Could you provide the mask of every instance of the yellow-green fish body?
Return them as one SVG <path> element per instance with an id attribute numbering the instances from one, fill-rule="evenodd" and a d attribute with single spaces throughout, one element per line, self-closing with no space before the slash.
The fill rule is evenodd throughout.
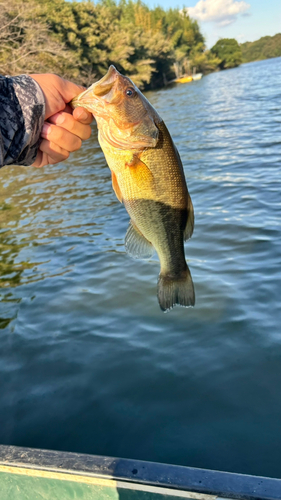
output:
<path id="1" fill-rule="evenodd" d="M 177 304 L 187 306 L 194 305 L 195 299 L 192 279 L 184 256 L 184 241 L 192 235 L 194 223 L 193 207 L 187 188 L 181 161 L 177 150 L 163 121 L 152 106 L 128 78 L 121 75 L 112 65 L 104 78 L 74 100 L 73 106 L 83 106 L 92 111 L 97 120 L 99 131 L 99 141 L 112 174 L 112 183 L 117 197 L 125 206 L 131 218 L 131 222 L 125 238 L 125 245 L 129 254 L 135 257 L 146 258 L 150 257 L 155 249 L 159 257 L 161 268 L 158 284 L 158 298 L 160 306 L 165 312 Z"/>

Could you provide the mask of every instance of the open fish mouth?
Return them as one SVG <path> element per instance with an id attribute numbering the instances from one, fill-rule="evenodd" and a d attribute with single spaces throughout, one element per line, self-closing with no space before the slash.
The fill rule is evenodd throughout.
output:
<path id="1" fill-rule="evenodd" d="M 101 98 L 109 94 L 114 88 L 116 82 L 121 75 L 113 65 L 111 65 L 108 70 L 106 74 L 98 81 L 91 85 L 88 89 L 77 96 L 71 101 L 71 106 L 74 108 L 81 106 L 85 108 L 94 114 L 95 114 L 101 106 L 103 108 L 101 101 Z"/>

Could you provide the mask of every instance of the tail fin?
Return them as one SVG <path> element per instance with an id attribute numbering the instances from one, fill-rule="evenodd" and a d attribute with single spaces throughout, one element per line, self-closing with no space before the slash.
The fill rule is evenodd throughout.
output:
<path id="1" fill-rule="evenodd" d="M 177 304 L 186 307 L 194 306 L 195 302 L 195 295 L 193 283 L 191 275 L 188 267 L 179 277 L 173 277 L 169 275 L 163 275 L 160 273 L 158 282 L 157 293 L 159 304 L 161 309 L 166 312 L 173 308 Z"/>

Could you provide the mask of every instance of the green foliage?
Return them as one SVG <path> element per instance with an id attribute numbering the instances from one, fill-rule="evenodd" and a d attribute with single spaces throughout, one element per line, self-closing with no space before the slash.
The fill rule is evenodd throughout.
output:
<path id="1" fill-rule="evenodd" d="M 205 49 L 204 39 L 200 31 L 197 21 L 190 19 L 186 10 L 170 9 L 165 11 L 161 6 L 151 9 L 140 0 L 101 0 L 95 3 L 91 0 L 77 1 L 54 0 L 10 0 L 0 11 L 0 72 L 9 74 L 40 72 L 53 72 L 87 86 L 104 75 L 110 64 L 114 64 L 121 73 L 129 75 L 140 88 L 158 87 L 180 75 L 191 72 L 194 66 L 200 71 L 205 73 L 216 69 L 221 61 L 214 53 Z"/>
<path id="2" fill-rule="evenodd" d="M 224 69 L 233 68 L 241 64 L 242 60 L 241 48 L 236 40 L 234 39 L 223 38 L 218 41 L 211 49 L 211 53 L 221 60 L 219 64 L 220 69 Z"/>
<path id="3" fill-rule="evenodd" d="M 281 33 L 274 36 L 267 36 L 263 37 L 256 41 L 252 42 L 248 42 L 241 44 L 242 58 L 243 62 L 248 62 L 265 59 L 277 57 L 281 57 Z"/>
<path id="4" fill-rule="evenodd" d="M 71 70 L 73 64 L 69 63 L 68 54 L 63 41 L 58 42 L 52 35 L 46 23 L 40 19 L 41 6 L 34 0 L 10 0 L 5 4 L 1 4 L 0 17 L 0 69 L 1 73 L 17 74 L 23 72 L 28 73 L 49 71 L 51 67 L 53 72 L 60 72 L 60 74 L 72 74 Z"/>

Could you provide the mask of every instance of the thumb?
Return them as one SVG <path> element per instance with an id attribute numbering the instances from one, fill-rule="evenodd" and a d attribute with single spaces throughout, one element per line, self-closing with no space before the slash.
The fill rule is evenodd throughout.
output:
<path id="1" fill-rule="evenodd" d="M 57 75 L 53 74 L 31 74 L 30 76 L 38 83 L 42 90 L 44 95 L 46 108 L 45 111 L 45 119 L 47 119 L 54 114 L 65 109 L 65 105 L 69 102 L 76 96 L 86 89 L 85 88 L 62 78 Z"/>
<path id="2" fill-rule="evenodd" d="M 58 90 L 65 103 L 69 102 L 75 97 L 85 90 L 86 90 L 85 87 L 76 84 L 72 82 L 59 77 L 57 78 L 59 78 L 57 90 Z"/>

